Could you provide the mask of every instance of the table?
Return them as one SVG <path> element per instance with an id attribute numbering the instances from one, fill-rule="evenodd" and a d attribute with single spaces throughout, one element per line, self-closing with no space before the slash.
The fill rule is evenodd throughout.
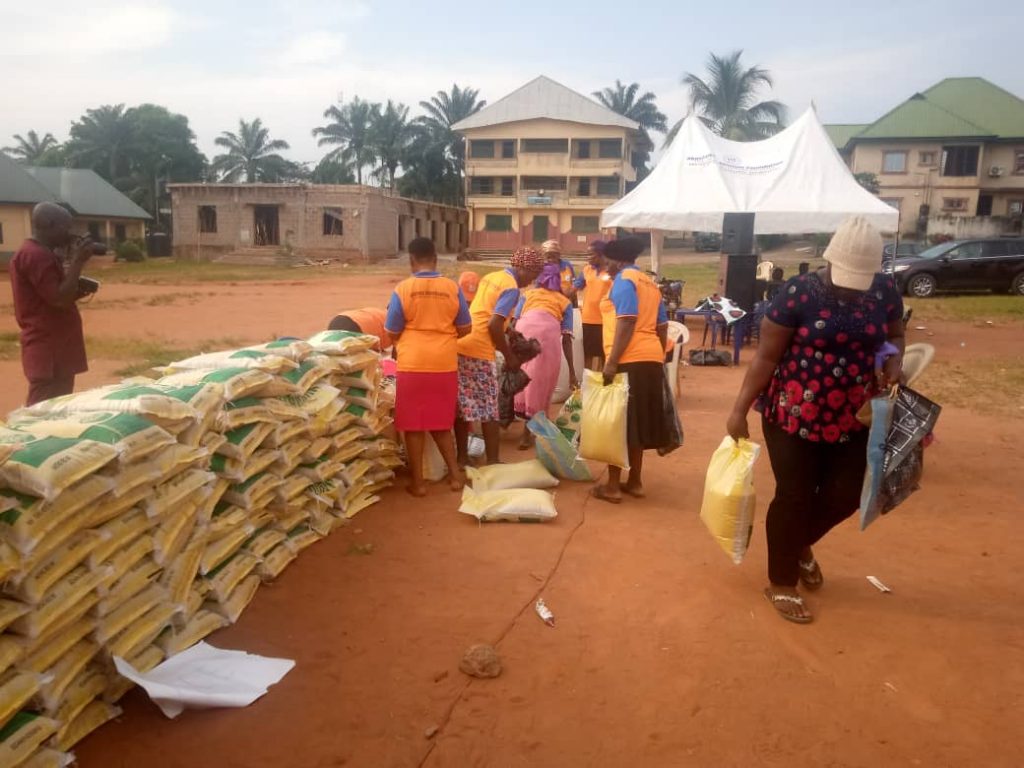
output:
<path id="1" fill-rule="evenodd" d="M 703 317 L 706 323 L 705 336 L 709 327 L 712 335 L 712 347 L 717 346 L 720 326 L 724 332 L 728 327 L 720 313 L 713 310 L 703 310 L 680 308 L 675 313 L 677 321 L 685 323 L 687 317 Z M 731 325 L 733 340 L 733 364 L 738 364 L 740 360 L 740 351 L 742 347 L 748 322 L 751 315 L 748 313 Z"/>

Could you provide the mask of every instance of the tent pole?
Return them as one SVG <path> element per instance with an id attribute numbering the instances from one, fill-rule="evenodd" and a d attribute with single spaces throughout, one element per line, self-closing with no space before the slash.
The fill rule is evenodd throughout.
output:
<path id="1" fill-rule="evenodd" d="M 651 242 L 651 270 L 660 278 L 661 257 L 664 241 L 664 233 L 659 230 L 651 230 L 650 234 Z"/>

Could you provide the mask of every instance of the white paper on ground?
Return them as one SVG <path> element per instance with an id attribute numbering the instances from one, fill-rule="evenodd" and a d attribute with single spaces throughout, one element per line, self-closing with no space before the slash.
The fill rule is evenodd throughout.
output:
<path id="1" fill-rule="evenodd" d="M 114 662 L 119 674 L 140 685 L 168 718 L 175 718 L 186 708 L 241 707 L 247 706 L 266 693 L 270 686 L 280 681 L 295 664 L 293 660 L 263 657 L 240 651 L 220 649 L 203 642 L 199 643 L 169 659 L 146 673 L 139 673 L 124 659 L 115 656 Z"/>

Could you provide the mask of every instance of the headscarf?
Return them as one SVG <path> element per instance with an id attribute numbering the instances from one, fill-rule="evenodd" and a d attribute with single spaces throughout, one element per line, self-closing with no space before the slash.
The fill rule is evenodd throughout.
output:
<path id="1" fill-rule="evenodd" d="M 511 266 L 514 268 L 531 269 L 540 270 L 544 266 L 545 260 L 543 256 L 534 248 L 529 246 L 523 246 L 515 250 L 511 258 Z"/>
<path id="2" fill-rule="evenodd" d="M 540 275 L 537 280 L 537 285 L 542 288 L 557 292 L 561 292 L 561 277 L 559 264 L 546 264 L 543 268 Z"/>
<path id="3" fill-rule="evenodd" d="M 608 243 L 605 248 L 604 253 L 605 258 L 618 262 L 622 262 L 631 263 L 635 262 L 646 246 L 639 238 L 633 237 L 629 237 L 614 240 Z"/>
<path id="4" fill-rule="evenodd" d="M 599 239 L 591 242 L 588 247 L 597 253 L 603 255 L 608 242 L 604 240 Z"/>
<path id="5" fill-rule="evenodd" d="M 561 253 L 561 248 L 559 242 L 554 239 L 550 239 L 543 242 L 541 248 L 541 253 L 545 255 L 551 253 Z"/>

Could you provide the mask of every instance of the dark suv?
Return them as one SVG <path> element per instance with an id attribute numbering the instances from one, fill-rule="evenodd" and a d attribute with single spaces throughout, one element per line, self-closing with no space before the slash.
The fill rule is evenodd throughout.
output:
<path id="1" fill-rule="evenodd" d="M 931 297 L 939 290 L 989 290 L 1024 295 L 1024 238 L 990 238 L 957 240 L 940 244 L 923 251 L 916 256 L 900 257 L 884 265 L 884 271 L 894 274 L 900 288 L 908 295 L 919 298 Z"/>

